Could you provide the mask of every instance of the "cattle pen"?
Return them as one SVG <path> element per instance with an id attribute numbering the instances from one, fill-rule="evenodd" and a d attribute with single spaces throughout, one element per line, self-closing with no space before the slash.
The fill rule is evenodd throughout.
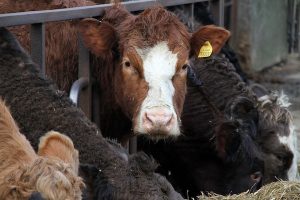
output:
<path id="1" fill-rule="evenodd" d="M 111 4 L 103 4 L 99 5 L 89 6 L 62 9 L 22 12 L 16 13 L 0 14 L 0 27 L 5 27 L 31 24 L 30 38 L 31 54 L 33 60 L 40 66 L 40 70 L 43 75 L 45 75 L 45 23 L 52 22 L 69 20 L 73 20 L 91 17 L 97 17 L 101 15 L 105 9 L 111 7 Z M 84 46 L 80 38 L 78 38 L 79 44 L 78 80 L 74 82 L 70 91 L 70 97 L 76 105 L 77 104 L 84 112 L 88 118 L 93 119 L 94 122 L 99 125 L 99 119 L 97 119 L 97 111 L 93 110 L 92 84 L 89 51 Z M 122 2 L 128 11 L 132 12 L 141 11 L 151 6 L 157 5 L 161 5 L 165 7 L 169 7 L 181 5 L 185 5 L 187 10 L 191 14 L 191 18 L 194 18 L 195 4 L 202 2 L 208 2 L 210 6 L 216 21 L 220 26 L 224 26 L 225 9 L 233 5 L 232 1 L 218 0 L 141 0 L 137 1 Z M 129 152 L 132 153 L 136 152 L 137 146 L 136 136 L 130 140 L 128 147 Z"/>

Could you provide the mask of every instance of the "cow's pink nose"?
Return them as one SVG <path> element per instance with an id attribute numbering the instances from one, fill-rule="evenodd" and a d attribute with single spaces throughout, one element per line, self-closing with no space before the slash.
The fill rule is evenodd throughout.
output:
<path id="1" fill-rule="evenodd" d="M 163 129 L 167 131 L 173 126 L 174 122 L 174 118 L 173 114 L 170 110 L 162 108 L 153 108 L 147 111 L 146 111 L 143 117 L 143 120 L 145 128 L 149 130 L 154 129 Z"/>

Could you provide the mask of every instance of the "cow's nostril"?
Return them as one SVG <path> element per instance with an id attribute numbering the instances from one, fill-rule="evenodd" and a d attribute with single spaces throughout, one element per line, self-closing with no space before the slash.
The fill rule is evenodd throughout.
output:
<path id="1" fill-rule="evenodd" d="M 261 181 L 262 177 L 262 173 L 259 171 L 256 172 L 250 175 L 251 179 L 257 183 Z"/>
<path id="2" fill-rule="evenodd" d="M 171 124 L 172 122 L 173 117 L 173 113 L 165 111 L 166 110 L 150 110 L 152 111 L 147 111 L 145 114 L 145 122 L 150 123 L 151 123 L 152 126 L 167 126 Z"/>
<path id="3" fill-rule="evenodd" d="M 166 126 L 170 125 L 172 123 L 173 115 L 173 114 L 169 116 L 169 120 L 167 121 Z"/>
<path id="4" fill-rule="evenodd" d="M 147 120 L 152 124 L 153 124 L 153 120 L 155 118 L 150 114 L 146 112 L 145 114 L 146 120 Z"/>

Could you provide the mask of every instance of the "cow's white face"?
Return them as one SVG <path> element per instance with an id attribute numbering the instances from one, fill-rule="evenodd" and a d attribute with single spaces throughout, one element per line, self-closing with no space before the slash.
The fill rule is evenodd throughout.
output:
<path id="1" fill-rule="evenodd" d="M 172 52 L 169 48 L 166 42 L 160 42 L 151 48 L 141 49 L 136 48 L 136 51 L 142 60 L 143 70 L 143 75 L 145 80 L 148 85 L 148 91 L 145 98 L 142 103 L 137 118 L 137 122 L 134 131 L 140 133 L 151 133 L 155 135 L 167 135 L 178 136 L 180 133 L 179 122 L 178 117 L 173 104 L 173 99 L 175 92 L 174 86 L 172 80 L 176 72 L 176 68 L 178 60 L 177 54 Z"/>

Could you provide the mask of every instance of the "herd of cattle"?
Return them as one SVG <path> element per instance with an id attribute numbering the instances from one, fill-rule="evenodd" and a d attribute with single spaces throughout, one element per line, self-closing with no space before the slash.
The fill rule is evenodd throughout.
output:
<path id="1" fill-rule="evenodd" d="M 230 35 L 229 31 L 214 25 L 206 25 L 213 23 L 207 10 L 202 9 L 206 16 L 197 20 L 200 27 L 191 33 L 194 27 L 188 27 L 190 18 L 184 16 L 181 8 L 173 10 L 177 15 L 159 6 L 149 8 L 134 16 L 118 3 L 105 11 L 100 21 L 93 18 L 80 20 L 50 23 L 46 25 L 46 73 L 53 79 L 44 78 L 26 51 L 30 50 L 29 43 L 29 26 L 0 28 L 0 95 L 4 101 L 0 103 L 0 199 L 47 199 L 52 200 L 81 199 L 179 199 L 194 197 L 202 193 L 213 192 L 221 194 L 230 194 L 258 190 L 262 185 L 279 180 L 298 180 L 297 159 L 297 137 L 289 109 L 288 97 L 281 92 L 271 93 L 249 86 L 239 68 L 238 63 L 226 43 Z M 77 77 L 78 68 L 77 39 L 78 34 L 82 37 L 85 45 L 92 53 L 91 64 L 99 98 L 100 128 L 92 123 L 71 101 L 63 90 L 68 91 Z M 0 13 L 62 8 L 95 4 L 84 0 L 5 0 L 0 3 Z M 122 146 L 134 135 L 138 135 L 138 148 L 141 152 L 129 155 Z M 199 49 L 209 41 L 213 54 L 206 58 L 199 58 Z"/>

